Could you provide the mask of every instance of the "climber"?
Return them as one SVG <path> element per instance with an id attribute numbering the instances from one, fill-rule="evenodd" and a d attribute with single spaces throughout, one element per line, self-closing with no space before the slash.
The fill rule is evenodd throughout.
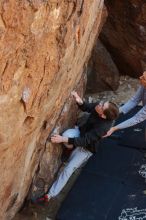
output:
<path id="1" fill-rule="evenodd" d="M 107 133 L 107 134 L 102 137 L 105 137 L 110 136 L 113 132 L 118 131 L 116 130 L 127 128 L 135 125 L 146 120 L 146 71 L 144 71 L 142 76 L 140 76 L 140 81 L 141 85 L 138 89 L 134 96 L 121 107 L 120 106 L 119 112 L 125 114 L 127 113 L 140 103 L 142 101 L 143 106 L 134 116 L 127 120 L 111 128 L 110 129 Z"/>
<path id="2" fill-rule="evenodd" d="M 78 127 L 77 126 L 73 129 L 69 129 L 65 131 L 61 136 L 57 134 L 51 137 L 51 143 L 64 143 L 67 148 L 73 148 L 73 150 L 68 160 L 68 161 L 63 170 L 59 175 L 57 179 L 53 184 L 48 193 L 41 197 L 37 199 L 37 202 L 47 202 L 53 197 L 57 196 L 63 188 L 67 182 L 74 171 L 82 165 L 96 152 L 99 142 L 101 138 L 109 129 L 112 125 L 113 121 L 118 117 L 119 113 L 118 107 L 114 103 L 107 101 L 108 102 L 92 103 L 87 103 L 82 100 L 77 93 L 78 92 L 73 91 L 72 94 L 75 99 L 78 106 L 82 110 L 90 113 L 88 118 L 86 122 L 82 126 Z"/>

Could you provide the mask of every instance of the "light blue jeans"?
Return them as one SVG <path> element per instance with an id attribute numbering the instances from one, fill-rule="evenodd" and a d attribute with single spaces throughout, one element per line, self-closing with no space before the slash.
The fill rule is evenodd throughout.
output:
<path id="1" fill-rule="evenodd" d="M 76 169 L 82 166 L 93 154 L 89 151 L 82 147 L 76 147 L 72 152 L 69 158 L 67 163 L 64 168 L 61 172 L 56 180 L 53 184 L 48 193 L 49 198 L 57 196 L 64 187 L 67 182 L 68 181 L 70 177 Z M 65 131 L 62 135 L 63 136 L 72 138 L 74 137 L 78 137 L 80 136 L 80 132 L 78 127 L 73 128 L 75 129 L 69 129 Z"/>

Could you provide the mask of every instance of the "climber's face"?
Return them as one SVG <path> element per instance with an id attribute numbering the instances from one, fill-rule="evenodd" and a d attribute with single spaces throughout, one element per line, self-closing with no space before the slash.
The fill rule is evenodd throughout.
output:
<path id="1" fill-rule="evenodd" d="M 146 89 L 146 71 L 144 71 L 142 76 L 140 76 L 140 82 Z"/>
<path id="2" fill-rule="evenodd" d="M 106 110 L 109 106 L 109 102 L 108 101 L 106 102 L 101 101 L 98 105 L 96 105 L 95 109 L 97 113 L 98 113 L 100 117 L 106 118 L 106 116 L 104 114 L 104 110 Z"/>

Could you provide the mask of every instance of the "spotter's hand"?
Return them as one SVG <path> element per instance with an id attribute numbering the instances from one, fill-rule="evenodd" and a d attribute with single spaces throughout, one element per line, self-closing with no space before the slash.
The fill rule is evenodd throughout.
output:
<path id="1" fill-rule="evenodd" d="M 111 136 L 111 134 L 117 130 L 119 129 L 115 127 L 114 127 L 110 128 L 110 129 L 107 133 L 107 134 L 102 137 L 104 138 L 110 136 Z"/>

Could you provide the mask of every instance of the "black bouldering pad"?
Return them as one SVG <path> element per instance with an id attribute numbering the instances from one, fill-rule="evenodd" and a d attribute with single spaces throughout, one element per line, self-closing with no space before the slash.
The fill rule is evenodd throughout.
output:
<path id="1" fill-rule="evenodd" d="M 137 178 L 137 184 L 139 185 L 141 182 L 141 177 L 138 173 L 138 171 L 141 165 L 146 162 L 144 159 L 143 155 L 140 151 L 133 149 L 129 148 L 125 148 L 120 145 L 118 145 L 118 141 L 111 140 L 107 139 L 106 139 L 101 142 L 101 143 L 97 154 L 93 155 L 89 160 L 86 166 L 84 167 L 83 172 L 85 171 L 88 172 L 101 175 L 114 177 L 114 178 L 122 181 L 126 179 L 126 181 L 133 181 L 133 178 Z"/>
<path id="2" fill-rule="evenodd" d="M 123 220 L 132 219 L 136 220 L 141 218 L 142 219 L 146 219 L 146 197 L 145 193 L 146 187 L 145 179 L 139 175 L 139 170 L 142 164 L 146 164 L 146 160 L 145 160 L 141 151 L 137 150 L 139 145 L 139 140 L 136 145 L 136 148 L 130 145 L 126 148 L 122 142 L 122 136 L 124 134 L 118 132 L 118 135 L 121 135 L 121 138 L 119 139 L 106 138 L 101 141 L 97 154 L 91 157 L 86 165 L 83 169 L 79 177 L 63 203 L 57 215 L 57 220 Z M 133 129 L 129 128 L 130 135 L 132 135 Z M 139 131 L 138 137 L 139 139 L 141 135 Z M 138 110 L 139 107 L 135 109 Z M 136 113 L 134 112 L 129 114 Z"/>
<path id="3" fill-rule="evenodd" d="M 146 184 L 143 178 L 138 173 L 141 164 L 145 163 L 142 153 L 134 149 L 123 148 L 119 146 L 115 146 L 110 143 L 108 146 L 101 148 L 101 152 L 98 152 L 97 156 L 93 156 L 84 168 L 81 174 L 67 197 L 57 215 L 57 220 L 83 220 L 94 220 L 98 219 L 103 220 L 112 220 L 116 219 L 120 216 L 123 209 L 139 207 L 139 209 L 143 209 L 143 208 L 146 203 L 146 195 L 143 193 L 146 188 Z M 117 147 L 117 150 L 114 148 Z"/>

